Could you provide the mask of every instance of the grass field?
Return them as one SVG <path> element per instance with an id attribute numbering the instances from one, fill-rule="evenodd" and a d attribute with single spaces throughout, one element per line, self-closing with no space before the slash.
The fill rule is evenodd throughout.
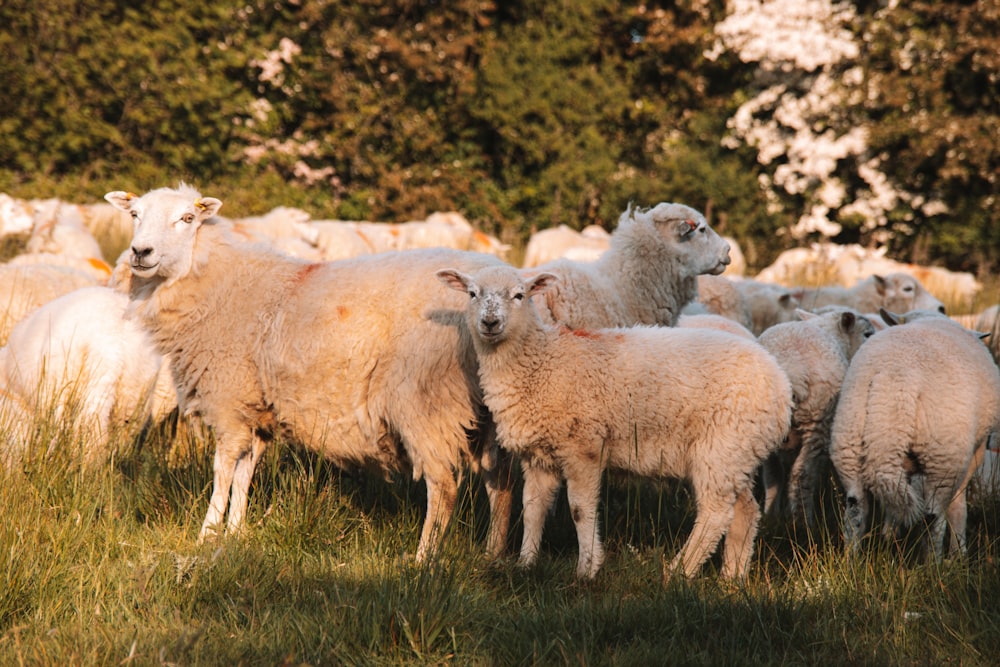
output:
<path id="1" fill-rule="evenodd" d="M 564 501 L 550 519 L 538 567 L 525 572 L 508 560 L 488 564 L 481 555 L 487 517 L 486 502 L 475 477 L 467 485 L 440 559 L 424 567 L 412 563 L 424 503 L 422 484 L 341 471 L 288 447 L 267 453 L 255 476 L 246 535 L 200 546 L 195 544 L 211 484 L 211 454 L 196 447 L 168 452 L 175 440 L 170 428 L 161 428 L 121 447 L 113 462 L 97 470 L 79 470 L 69 453 L 22 465 L 0 483 L 0 665 L 423 665 L 606 665 L 995 664 L 1000 654 L 1000 525 L 997 500 L 975 500 L 969 516 L 969 559 L 935 564 L 922 561 L 914 534 L 895 545 L 872 539 L 859 556 L 846 557 L 840 545 L 834 491 L 828 499 L 826 525 L 812 540 L 791 536 L 785 526 L 763 522 L 755 564 L 745 585 L 724 583 L 716 575 L 717 558 L 697 580 L 662 583 L 662 558 L 677 551 L 693 521 L 690 499 L 682 484 L 610 480 L 602 496 L 602 519 L 610 556 L 595 582 L 575 582 L 576 540 Z M 62 438 L 59 452 L 72 450 L 74 443 Z"/>

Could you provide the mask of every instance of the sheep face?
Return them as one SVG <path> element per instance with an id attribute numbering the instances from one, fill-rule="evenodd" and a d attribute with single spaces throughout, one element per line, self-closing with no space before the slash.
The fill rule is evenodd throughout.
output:
<path id="1" fill-rule="evenodd" d="M 183 187 L 177 190 L 165 188 L 154 190 L 140 197 L 134 194 L 118 191 L 108 193 L 104 198 L 117 208 L 130 213 L 134 226 L 134 233 L 129 254 L 129 262 L 132 273 L 141 278 L 161 277 L 173 281 L 187 274 L 191 267 L 196 233 L 201 224 L 216 213 L 223 203 L 219 200 L 209 197 L 202 197 L 191 188 Z"/>
<path id="2" fill-rule="evenodd" d="M 437 272 L 437 277 L 448 287 L 468 294 L 470 300 L 467 312 L 467 321 L 477 346 L 496 346 L 516 333 L 519 324 L 527 320 L 518 313 L 525 308 L 531 311 L 531 317 L 537 318 L 531 296 L 543 291 L 557 279 L 555 275 L 544 272 L 527 279 L 522 278 L 518 272 L 508 267 L 490 267 L 481 271 L 475 278 L 454 269 L 444 269 Z"/>
<path id="3" fill-rule="evenodd" d="M 682 204 L 663 202 L 650 209 L 637 209 L 630 207 L 622 216 L 619 225 L 644 225 L 654 232 L 645 241 L 648 245 L 661 247 L 671 255 L 679 257 L 681 266 L 690 267 L 691 275 L 709 274 L 720 275 L 731 262 L 729 243 L 709 226 L 704 216 L 695 209 Z"/>
<path id="4" fill-rule="evenodd" d="M 904 313 L 915 310 L 930 310 L 945 313 L 945 309 L 943 303 L 927 292 L 916 278 L 904 273 L 893 273 L 886 276 L 873 275 L 873 279 L 876 291 L 882 299 L 882 306 L 891 312 Z"/>

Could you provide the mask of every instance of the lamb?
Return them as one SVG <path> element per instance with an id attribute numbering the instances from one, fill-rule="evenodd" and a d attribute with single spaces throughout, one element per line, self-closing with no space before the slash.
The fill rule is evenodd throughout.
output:
<path id="1" fill-rule="evenodd" d="M 864 533 L 869 507 L 868 492 L 884 507 L 888 527 L 905 527 L 927 516 L 930 521 L 930 550 L 937 559 L 943 556 L 945 530 L 950 530 L 950 554 L 966 553 L 966 488 L 973 473 L 980 463 L 990 434 L 1000 429 L 1000 372 L 977 335 L 933 311 L 915 311 L 900 317 L 883 310 L 882 315 L 892 326 L 871 336 L 855 356 L 844 379 L 832 429 L 830 457 L 843 486 L 846 504 L 844 530 L 848 548 L 856 550 Z"/>
<path id="2" fill-rule="evenodd" d="M 850 308 L 832 306 L 819 315 L 799 309 L 799 321 L 778 324 L 765 330 L 759 337 L 760 344 L 771 353 L 788 376 L 792 386 L 794 405 L 790 435 L 781 451 L 768 458 L 763 468 L 765 494 L 764 511 L 781 514 L 784 499 L 793 517 L 808 526 L 812 525 L 815 517 L 814 500 L 819 480 L 820 465 L 828 450 L 830 430 L 842 382 L 851 359 L 864 341 L 875 333 L 875 328 L 865 317 Z"/>
<path id="3" fill-rule="evenodd" d="M 778 448 L 789 430 L 792 396 L 788 380 L 771 355 L 753 341 L 719 331 L 661 327 L 639 327 L 624 329 L 574 330 L 543 324 L 532 297 L 551 288 L 558 278 L 546 271 L 524 279 L 516 268 L 487 267 L 471 274 L 453 268 L 436 273 L 444 285 L 468 295 L 467 325 L 473 336 L 485 402 L 495 419 L 500 445 L 521 457 L 524 468 L 524 533 L 519 563 L 530 566 L 537 558 L 546 512 L 564 477 L 579 544 L 577 577 L 594 578 L 605 555 L 596 523 L 599 486 L 605 467 L 656 477 L 678 477 L 691 481 L 699 512 L 691 535 L 663 576 L 679 571 L 689 577 L 696 575 L 725 533 L 722 576 L 745 577 L 753 552 L 760 512 L 752 492 L 754 474 L 763 459 Z"/>
<path id="4" fill-rule="evenodd" d="M 914 310 L 935 310 L 945 313 L 944 305 L 924 288 L 916 278 L 904 273 L 892 273 L 885 276 L 874 275 L 860 281 L 850 288 L 843 288 L 835 286 L 815 288 L 802 288 L 796 293 L 804 309 L 813 310 L 828 305 L 842 305 L 850 307 L 862 313 L 879 312 L 880 307 L 892 312 L 908 312 Z"/>
<path id="5" fill-rule="evenodd" d="M 498 555 L 505 544 L 511 500 L 509 461 L 496 447 L 476 379 L 475 353 L 463 323 L 463 299 L 438 295 L 433 271 L 456 264 L 468 270 L 502 262 L 494 256 L 447 249 L 416 250 L 367 256 L 326 263 L 310 263 L 283 255 L 266 245 L 241 243 L 215 215 L 223 203 L 183 184 L 177 189 L 161 188 L 140 196 L 119 191 L 107 193 L 106 200 L 133 215 L 136 229 L 130 252 L 132 274 L 130 311 L 151 334 L 160 353 L 169 356 L 180 403 L 216 432 L 213 490 L 199 540 L 216 535 L 228 509 L 227 532 L 240 532 L 248 503 L 247 493 L 255 467 L 268 443 L 280 436 L 321 454 L 336 465 L 369 465 L 389 472 L 410 466 L 415 479 L 426 479 L 427 510 L 415 558 L 423 562 L 434 553 L 449 522 L 464 464 L 484 473 L 491 505 L 490 555 Z"/>
<path id="6" fill-rule="evenodd" d="M 0 387 L 9 400 L 35 414 L 53 414 L 56 421 L 69 420 L 72 432 L 84 444 L 83 462 L 91 467 L 108 459 L 110 435 L 126 427 L 129 434 L 134 434 L 149 421 L 160 422 L 176 405 L 176 395 L 167 367 L 144 331 L 135 322 L 124 318 L 129 296 L 108 287 L 94 286 L 79 289 L 57 298 L 34 311 L 15 326 L 5 347 L 0 348 Z M 18 423 L 19 434 L 9 438 L 3 456 L 9 468 L 23 454 L 29 440 L 33 419 Z"/>
<path id="7" fill-rule="evenodd" d="M 729 244 L 708 226 L 703 215 L 689 206 L 673 203 L 661 203 L 650 209 L 640 209 L 630 205 L 620 218 L 618 226 L 612 234 L 609 250 L 594 262 L 577 262 L 561 259 L 524 271 L 528 277 L 544 271 L 558 275 L 559 281 L 548 289 L 539 291 L 536 300 L 543 318 L 550 322 L 562 324 L 572 329 L 587 329 L 630 326 L 642 324 L 675 325 L 683 307 L 697 296 L 697 276 L 704 273 L 721 274 L 729 262 Z"/>

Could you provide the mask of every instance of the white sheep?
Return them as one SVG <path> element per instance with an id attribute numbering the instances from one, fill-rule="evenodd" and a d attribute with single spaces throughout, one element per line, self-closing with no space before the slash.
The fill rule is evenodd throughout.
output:
<path id="1" fill-rule="evenodd" d="M 699 512 L 691 535 L 664 575 L 677 570 L 694 577 L 725 534 L 722 576 L 741 577 L 748 573 L 760 512 L 752 492 L 754 474 L 763 459 L 781 444 L 788 431 L 792 398 L 788 380 L 771 355 L 754 342 L 716 330 L 660 327 L 590 330 L 575 330 L 543 324 L 532 298 L 557 282 L 555 275 L 543 272 L 526 279 L 513 267 L 489 267 L 470 274 L 454 268 L 436 273 L 443 284 L 468 295 L 467 324 L 473 335 L 485 401 L 495 420 L 500 445 L 521 457 L 524 468 L 524 533 L 519 563 L 529 565 L 536 560 L 546 514 L 561 480 L 565 479 L 579 546 L 578 577 L 594 578 L 605 558 L 596 520 L 600 481 L 606 467 L 650 476 L 682 478 L 691 483 Z"/>
<path id="2" fill-rule="evenodd" d="M 0 264 L 0 345 L 5 344 L 11 331 L 16 324 L 35 309 L 62 295 L 79 288 L 101 284 L 107 280 L 107 273 L 104 280 L 96 280 L 94 272 L 78 270 L 74 268 L 45 263 L 37 264 L 8 264 Z"/>
<path id="3" fill-rule="evenodd" d="M 309 263 L 283 255 L 265 245 L 240 243 L 213 217 L 223 203 L 183 185 L 177 189 L 161 188 L 141 196 L 113 191 L 105 198 L 132 215 L 136 229 L 130 253 L 132 312 L 151 333 L 160 352 L 170 357 L 180 401 L 186 412 L 198 415 L 216 434 L 213 490 L 199 540 L 214 535 L 228 513 L 227 530 L 233 534 L 242 528 L 253 470 L 268 443 L 278 435 L 320 453 L 336 465 L 368 465 L 390 471 L 410 466 L 415 479 L 426 479 L 427 511 L 416 555 L 421 562 L 433 554 L 450 520 L 464 463 L 485 474 L 491 505 L 491 530 L 486 549 L 494 556 L 504 547 L 512 497 L 506 459 L 481 427 L 485 414 L 476 377 L 475 355 L 463 319 L 464 301 L 455 295 L 441 295 L 433 272 L 456 263 L 469 271 L 501 261 L 493 256 L 446 249 L 416 250 L 367 256 L 326 263 Z"/>
<path id="4" fill-rule="evenodd" d="M 915 310 L 934 310 L 945 313 L 944 305 L 924 288 L 916 278 L 904 273 L 894 273 L 884 276 L 874 275 L 860 281 L 850 288 L 835 286 L 797 289 L 796 295 L 804 309 L 813 310 L 829 305 L 840 305 L 852 308 L 861 313 L 877 313 L 881 307 L 891 312 L 907 312 Z"/>
<path id="5" fill-rule="evenodd" d="M 756 340 L 756 336 L 749 329 L 733 319 L 713 313 L 689 313 L 685 311 L 677 321 L 676 326 L 684 328 L 703 328 L 714 329 L 726 332 L 752 340 Z"/>
<path id="6" fill-rule="evenodd" d="M 54 420 L 70 422 L 72 433 L 84 444 L 83 461 L 91 466 L 101 463 L 110 454 L 109 439 L 114 434 L 123 432 L 133 435 L 149 421 L 161 421 L 176 405 L 176 395 L 166 366 L 146 333 L 133 321 L 124 317 L 129 300 L 127 295 L 107 287 L 97 286 L 78 289 L 42 305 L 14 327 L 5 347 L 0 348 L 0 387 L 9 399 L 37 414 L 51 415 Z M 3 456 L 8 466 L 16 461 L 29 441 L 33 419 L 20 423 L 18 437 L 9 438 Z"/>
<path id="7" fill-rule="evenodd" d="M 536 302 L 544 319 L 576 329 L 632 326 L 639 324 L 673 326 L 685 305 L 697 295 L 697 276 L 704 273 L 721 274 L 729 262 L 729 244 L 710 228 L 702 215 L 691 207 L 674 203 L 661 203 L 650 209 L 641 209 L 631 206 L 621 215 L 618 226 L 612 234 L 609 250 L 594 262 L 576 262 L 566 259 L 559 259 L 531 269 L 523 269 L 525 277 L 543 271 L 555 274 L 560 278 L 550 289 L 539 292 Z"/>
<path id="8" fill-rule="evenodd" d="M 697 298 L 682 309 L 682 313 L 693 314 L 701 312 L 713 313 L 730 319 L 749 329 L 753 326 L 753 318 L 751 309 L 743 295 L 736 286 L 737 282 L 722 275 L 705 274 L 697 276 Z"/>
<path id="9" fill-rule="evenodd" d="M 966 486 L 981 460 L 989 435 L 1000 428 L 1000 372 L 978 336 L 934 311 L 918 311 L 899 317 L 883 311 L 883 319 L 901 322 L 875 334 L 857 352 L 844 379 L 832 429 L 830 458 L 843 486 L 846 504 L 844 527 L 848 547 L 856 550 L 863 534 L 869 510 L 869 492 L 884 508 L 888 528 L 911 525 L 922 518 L 930 518 L 930 548 L 935 557 L 942 557 L 946 529 L 950 529 L 950 553 L 966 552 Z"/>
<path id="10" fill-rule="evenodd" d="M 796 312 L 800 305 L 800 301 L 789 288 L 752 279 L 743 279 L 733 283 L 743 297 L 744 302 L 750 311 L 751 323 L 750 329 L 758 336 L 769 327 L 784 322 L 796 321 L 798 317 Z"/>
<path id="11" fill-rule="evenodd" d="M 799 321 L 778 324 L 767 329 L 759 337 L 760 344 L 772 354 L 789 377 L 793 393 L 794 406 L 789 437 L 781 451 L 768 458 L 763 467 L 765 495 L 764 512 L 782 513 L 786 498 L 791 516 L 811 526 L 815 517 L 815 497 L 820 478 L 821 463 L 825 460 L 829 446 L 830 430 L 841 386 L 851 359 L 863 342 L 875 332 L 874 326 L 864 316 L 846 307 L 832 306 L 818 315 L 799 309 Z"/>
<path id="12" fill-rule="evenodd" d="M 50 253 L 82 258 L 103 258 L 101 249 L 94 235 L 85 227 L 83 217 L 79 206 L 64 202 L 56 198 L 30 201 L 34 212 L 32 231 L 26 246 L 26 251 L 30 253 Z"/>
<path id="13" fill-rule="evenodd" d="M 23 200 L 12 197 L 5 193 L 0 193 L 0 238 L 29 233 L 33 222 L 33 215 L 29 203 Z"/>
<path id="14" fill-rule="evenodd" d="M 610 246 L 610 234 L 602 228 L 595 225 L 589 226 L 580 232 L 564 224 L 558 226 L 540 230 L 532 234 L 526 246 L 522 266 L 526 268 L 535 267 L 562 258 L 569 258 L 579 261 L 593 261 L 599 258 Z"/>

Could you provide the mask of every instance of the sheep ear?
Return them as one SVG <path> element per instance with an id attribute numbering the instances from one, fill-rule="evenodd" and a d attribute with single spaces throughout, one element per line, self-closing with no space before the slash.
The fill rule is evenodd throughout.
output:
<path id="1" fill-rule="evenodd" d="M 194 201 L 194 207 L 198 210 L 199 216 L 202 220 L 207 219 L 215 215 L 222 206 L 222 201 L 216 198 L 210 197 L 201 197 Z"/>
<path id="2" fill-rule="evenodd" d="M 560 280 L 557 276 L 551 273 L 543 272 L 529 279 L 526 284 L 529 297 L 544 291 Z"/>
<path id="3" fill-rule="evenodd" d="M 800 308 L 796 308 L 795 313 L 799 319 L 803 321 L 811 319 L 818 317 L 816 314 L 806 310 Z"/>
<path id="4" fill-rule="evenodd" d="M 856 325 L 856 318 L 854 312 L 845 312 L 841 314 L 840 323 L 841 332 L 848 332 Z"/>
<path id="5" fill-rule="evenodd" d="M 131 202 L 138 198 L 138 195 L 130 192 L 120 191 L 113 191 L 108 193 L 103 197 L 116 208 L 123 211 L 129 211 L 131 207 Z"/>
<path id="6" fill-rule="evenodd" d="M 677 227 L 680 238 L 683 238 L 690 236 L 699 226 L 697 221 L 690 219 L 684 219 L 679 222 Z"/>
<path id="7" fill-rule="evenodd" d="M 905 323 L 904 316 L 896 314 L 889 311 L 884 308 L 879 308 L 879 314 L 888 326 L 896 326 Z"/>
<path id="8" fill-rule="evenodd" d="M 449 287 L 458 291 L 464 292 L 468 292 L 471 278 L 456 269 L 440 269 L 435 273 L 436 277 L 444 284 Z"/>
<path id="9" fill-rule="evenodd" d="M 801 299 L 792 292 L 781 294 L 778 298 L 778 303 L 782 308 L 787 309 L 797 308 L 801 304 Z"/>
<path id="10" fill-rule="evenodd" d="M 874 275 L 872 276 L 877 293 L 884 296 L 887 286 L 885 277 L 878 275 Z"/>

